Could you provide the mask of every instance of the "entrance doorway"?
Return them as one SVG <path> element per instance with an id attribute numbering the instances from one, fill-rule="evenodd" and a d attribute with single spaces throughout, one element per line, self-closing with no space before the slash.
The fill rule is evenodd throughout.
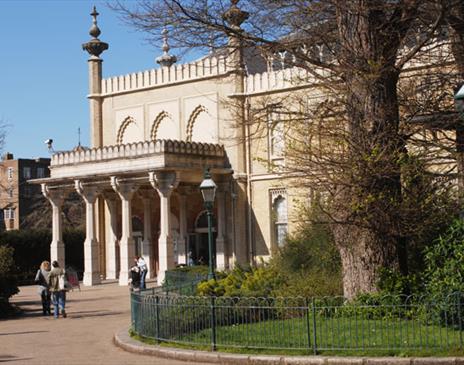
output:
<path id="1" fill-rule="evenodd" d="M 188 253 L 189 259 L 189 265 L 208 265 L 209 260 L 208 237 L 208 230 L 207 211 L 203 210 L 197 217 L 195 221 L 194 233 L 189 234 L 189 249 Z M 212 234 L 213 232 L 213 258 L 215 262 L 216 256 L 216 249 L 215 245 L 216 239 L 216 223 L 213 215 Z"/>

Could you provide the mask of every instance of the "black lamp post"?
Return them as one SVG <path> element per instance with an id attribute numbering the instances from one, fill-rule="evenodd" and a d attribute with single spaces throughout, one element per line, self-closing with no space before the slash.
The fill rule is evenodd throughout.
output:
<path id="1" fill-rule="evenodd" d="M 455 104 L 455 106 L 458 112 L 460 113 L 461 117 L 464 115 L 464 85 L 461 85 L 458 90 L 454 96 Z"/>
<path id="2" fill-rule="evenodd" d="M 215 194 L 217 187 L 216 183 L 212 180 L 209 168 L 205 170 L 204 179 L 200 185 L 200 190 L 202 194 L 204 202 L 204 205 L 207 211 L 208 225 L 208 248 L 209 254 L 208 267 L 208 280 L 215 279 L 214 267 L 213 252 L 213 246 L 212 223 L 212 209 L 214 204 Z"/>
<path id="3" fill-rule="evenodd" d="M 464 118 L 464 84 L 461 84 L 457 89 L 457 91 L 454 96 L 455 106 L 459 116 L 457 121 L 455 130 L 456 134 L 456 144 L 457 160 L 458 182 L 458 190 L 460 197 L 461 203 L 464 195 L 464 133 L 464 128 L 463 124 Z M 464 212 L 462 209 L 460 213 L 460 218 L 464 220 Z"/>

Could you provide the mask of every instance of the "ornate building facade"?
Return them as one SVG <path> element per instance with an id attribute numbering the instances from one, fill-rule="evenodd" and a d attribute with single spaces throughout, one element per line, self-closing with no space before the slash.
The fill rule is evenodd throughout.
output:
<path id="1" fill-rule="evenodd" d="M 62 238 L 61 211 L 64 199 L 70 191 L 77 191 L 86 204 L 86 239 L 84 243 L 84 285 L 97 285 L 102 278 L 113 279 L 118 278 L 121 285 L 127 284 L 134 255 L 143 255 L 148 263 L 150 277 L 156 277 L 159 284 L 163 281 L 166 271 L 177 265 L 208 262 L 206 214 L 199 188 L 205 169 L 209 168 L 218 187 L 214 209 L 215 262 L 219 269 L 230 268 L 237 262 L 249 262 L 257 256 L 269 256 L 273 244 L 281 243 L 287 232 L 287 207 L 286 192 L 279 182 L 279 176 L 265 172 L 251 173 L 252 158 L 244 123 L 246 109 L 245 96 L 247 92 L 256 93 L 284 86 L 275 83 L 274 74 L 267 75 L 268 85 L 246 78 L 241 54 L 235 53 L 219 57 L 210 56 L 190 64 L 175 65 L 175 57 L 170 55 L 165 33 L 164 54 L 157 59 L 160 68 L 102 80 L 102 53 L 109 45 L 99 40 L 100 31 L 97 25 L 97 13 L 94 8 L 91 40 L 82 46 L 88 52 L 91 149 L 55 153 L 51 158 L 50 178 L 36 179 L 53 208 L 53 239 L 51 243 L 51 258 L 64 264 L 66 245 Z M 277 212 L 278 220 L 273 220 L 272 208 Z M 234 18 L 235 27 L 244 20 Z"/>
<path id="2" fill-rule="evenodd" d="M 148 263 L 149 275 L 162 284 L 166 271 L 176 266 L 208 261 L 206 214 L 199 188 L 205 169 L 209 168 L 218 187 L 214 209 L 215 265 L 220 269 L 270 256 L 273 250 L 283 244 L 286 236 L 297 224 L 295 196 L 303 197 L 285 173 L 285 145 L 283 128 L 273 108 L 268 114 L 265 131 L 258 133 L 250 121 L 250 106 L 268 103 L 267 99 L 273 99 L 310 90 L 308 100 L 320 98 L 312 74 L 302 69 L 281 66 L 277 71 L 263 59 L 256 59 L 248 67 L 242 52 L 235 51 L 219 56 L 210 55 L 192 63 L 176 65 L 175 57 L 170 55 L 166 31 L 162 57 L 157 58 L 160 68 L 103 79 L 101 54 L 110 47 L 99 39 L 100 31 L 97 25 L 97 13 L 94 8 L 91 40 L 82 46 L 88 52 L 91 149 L 55 153 L 51 158 L 50 178 L 36 179 L 53 208 L 53 239 L 51 243 L 51 258 L 64 264 L 66 244 L 62 238 L 61 211 L 64 199 L 69 192 L 77 190 L 86 204 L 86 239 L 84 243 L 84 285 L 97 285 L 102 278 L 119 279 L 120 285 L 127 285 L 134 255 L 143 255 Z M 232 6 L 226 19 L 232 27 L 239 27 L 247 16 Z M 237 51 L 237 39 L 231 37 L 228 44 Z"/>

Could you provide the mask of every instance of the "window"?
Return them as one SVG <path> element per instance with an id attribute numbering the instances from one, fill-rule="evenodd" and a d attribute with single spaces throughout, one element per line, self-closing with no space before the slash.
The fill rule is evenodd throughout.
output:
<path id="1" fill-rule="evenodd" d="M 269 163 L 272 169 L 277 167 L 278 168 L 284 165 L 285 141 L 285 136 L 284 121 L 282 121 L 281 115 L 276 112 L 271 110 L 268 115 L 268 155 Z M 279 107 L 277 106 L 273 106 L 272 108 Z"/>
<path id="2" fill-rule="evenodd" d="M 13 198 L 14 193 L 13 188 L 8 188 L 7 193 L 8 191 L 8 196 L 9 198 Z"/>
<path id="3" fill-rule="evenodd" d="M 38 167 L 37 170 L 37 178 L 44 178 L 45 176 L 45 169 L 42 167 Z"/>
<path id="4" fill-rule="evenodd" d="M 288 223 L 287 204 L 286 193 L 285 189 L 276 189 L 271 191 L 272 207 L 272 212 L 273 240 L 276 246 L 281 247 L 285 244 L 286 239 L 288 231 Z"/>
<path id="5" fill-rule="evenodd" d="M 23 170 L 23 178 L 26 179 L 30 179 L 31 177 L 31 168 L 29 167 L 24 167 Z"/>
<path id="6" fill-rule="evenodd" d="M 4 209 L 4 219 L 14 219 L 15 217 L 15 213 L 14 209 L 10 208 L 6 209 Z"/>
<path id="7" fill-rule="evenodd" d="M 7 177 L 9 180 L 13 179 L 13 167 L 8 167 L 7 173 Z"/>

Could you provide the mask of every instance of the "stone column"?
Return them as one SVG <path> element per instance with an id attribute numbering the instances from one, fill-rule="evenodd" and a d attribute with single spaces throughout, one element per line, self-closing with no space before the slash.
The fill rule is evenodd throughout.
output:
<path id="1" fill-rule="evenodd" d="M 150 182 L 157 191 L 160 197 L 160 235 L 158 241 L 158 249 L 159 271 L 157 277 L 158 285 L 161 285 L 164 280 L 166 271 L 175 268 L 174 257 L 174 250 L 171 232 L 171 226 L 170 217 L 171 213 L 170 204 L 170 200 L 171 194 L 177 185 L 178 181 L 175 172 L 166 172 L 149 172 L 149 178 Z"/>
<path id="2" fill-rule="evenodd" d="M 62 207 L 64 199 L 62 191 L 58 190 L 50 189 L 48 185 L 44 184 L 41 184 L 42 190 L 43 195 L 48 199 L 52 206 L 52 241 L 50 245 L 50 257 L 51 261 L 58 261 L 61 267 L 65 268 L 65 248 L 62 237 Z"/>
<path id="3" fill-rule="evenodd" d="M 106 272 L 106 279 L 116 279 L 118 276 L 118 272 L 119 266 L 117 258 L 117 251 L 119 247 L 117 240 L 117 195 L 112 192 L 105 192 L 103 195 L 104 197 L 109 217 L 109 223 L 106 227 Z"/>
<path id="4" fill-rule="evenodd" d="M 227 256 L 225 226 L 226 228 L 225 217 L 225 189 L 227 185 L 223 183 L 224 184 L 219 184 L 219 187 L 216 193 L 217 211 L 217 226 L 216 249 L 216 266 L 218 270 L 223 270 L 228 267 Z"/>
<path id="5" fill-rule="evenodd" d="M 90 102 L 91 134 L 91 143 L 92 147 L 103 147 L 103 127 L 101 86 L 102 80 L 102 59 L 99 57 L 101 53 L 108 49 L 108 44 L 99 40 L 98 37 L 101 32 L 97 24 L 97 17 L 99 14 L 94 6 L 91 16 L 93 17 L 93 24 L 89 32 L 92 37 L 90 41 L 82 45 L 83 49 L 89 53 L 90 57 L 88 61 L 89 69 L 89 93 L 88 97 Z"/>
<path id="6" fill-rule="evenodd" d="M 188 190 L 185 188 L 178 188 L 179 196 L 179 230 L 180 230 L 178 246 L 178 264 L 187 265 L 188 256 L 187 247 L 187 237 L 188 239 L 187 230 L 187 196 Z"/>
<path id="7" fill-rule="evenodd" d="M 144 258 L 147 265 L 147 278 L 152 278 L 156 276 L 153 270 L 153 251 L 152 247 L 153 243 L 152 236 L 152 228 L 151 224 L 152 216 L 152 207 L 153 193 L 148 191 L 142 191 L 140 194 L 143 203 L 144 213 L 144 231 L 142 245 L 142 252 L 141 254 Z"/>
<path id="8" fill-rule="evenodd" d="M 113 176 L 111 179 L 111 184 L 113 188 L 118 194 L 121 200 L 122 208 L 122 236 L 120 242 L 120 264 L 119 285 L 124 286 L 128 284 L 130 269 L 133 263 L 133 259 L 135 255 L 135 245 L 132 230 L 132 209 L 131 205 L 132 199 L 138 187 L 134 183 L 118 180 L 118 178 Z"/>
<path id="9" fill-rule="evenodd" d="M 99 250 L 98 241 L 96 237 L 95 210 L 95 202 L 98 196 L 99 192 L 98 188 L 95 186 L 86 186 L 79 180 L 75 180 L 75 188 L 79 195 L 84 199 L 86 206 L 86 237 L 84 243 L 84 272 L 83 285 L 90 286 L 100 283 Z"/>

